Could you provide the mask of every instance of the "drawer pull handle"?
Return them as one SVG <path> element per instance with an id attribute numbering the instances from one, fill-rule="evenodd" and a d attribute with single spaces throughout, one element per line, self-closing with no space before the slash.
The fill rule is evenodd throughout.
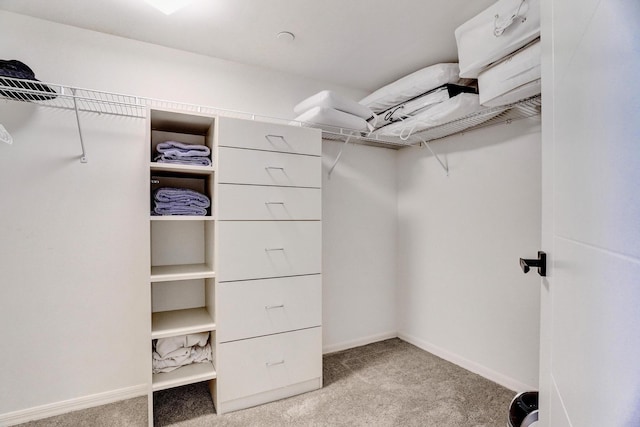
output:
<path id="1" fill-rule="evenodd" d="M 286 144 L 288 143 L 283 135 L 269 134 L 268 134 L 264 136 L 269 142 L 273 144 L 272 138 L 279 139 L 280 139 Z"/>
<path id="2" fill-rule="evenodd" d="M 282 251 L 286 250 L 282 247 L 278 247 L 280 248 L 265 248 L 265 251 L 269 252 L 270 251 Z"/>
<path id="3" fill-rule="evenodd" d="M 280 304 L 276 305 L 269 305 L 265 306 L 266 311 L 267 310 L 279 308 L 284 308 L 284 304 Z"/>
<path id="4" fill-rule="evenodd" d="M 264 203 L 266 204 L 264 205 L 283 205 L 286 203 L 282 202 L 269 201 Z"/>
<path id="5" fill-rule="evenodd" d="M 284 172 L 284 167 L 276 167 L 272 166 L 268 166 L 264 168 L 267 170 L 279 170 L 283 172 Z"/>
<path id="6" fill-rule="evenodd" d="M 282 360 L 274 362 L 266 362 L 266 366 L 269 367 L 279 365 L 281 365 L 285 363 L 285 361 L 283 358 Z"/>

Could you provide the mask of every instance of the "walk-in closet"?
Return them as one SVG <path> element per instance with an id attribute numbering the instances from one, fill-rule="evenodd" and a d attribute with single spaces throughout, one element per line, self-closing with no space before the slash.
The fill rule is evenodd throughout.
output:
<path id="1" fill-rule="evenodd" d="M 160 1 L 0 0 L 0 381 L 0 426 L 99 425 L 122 426 L 393 426 L 628 427 L 640 425 L 640 310 L 640 149 L 640 87 L 634 74 L 640 66 L 640 6 L 636 1 L 508 0 L 293 1 L 221 0 Z"/>

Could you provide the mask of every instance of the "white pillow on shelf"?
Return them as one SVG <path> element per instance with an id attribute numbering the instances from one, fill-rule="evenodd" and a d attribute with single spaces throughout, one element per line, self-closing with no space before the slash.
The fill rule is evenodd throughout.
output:
<path id="1" fill-rule="evenodd" d="M 361 117 L 331 108 L 323 107 L 313 107 L 295 118 L 291 124 L 298 124 L 299 121 L 308 126 L 320 128 L 329 131 L 336 131 L 339 129 L 346 129 L 360 131 L 368 131 L 368 122 Z"/>
<path id="2" fill-rule="evenodd" d="M 331 90 L 324 90 L 298 103 L 294 108 L 294 112 L 299 115 L 315 107 L 321 107 L 334 109 L 357 116 L 364 119 L 368 119 L 373 116 L 373 112 L 368 107 L 364 106 L 353 100 L 347 98 Z"/>
<path id="3" fill-rule="evenodd" d="M 459 79 L 459 67 L 457 63 L 442 63 L 426 67 L 391 83 L 377 90 L 368 96 L 362 99 L 359 103 L 370 108 L 373 112 L 378 113 L 409 100 L 445 84 L 450 83 L 456 83 Z"/>

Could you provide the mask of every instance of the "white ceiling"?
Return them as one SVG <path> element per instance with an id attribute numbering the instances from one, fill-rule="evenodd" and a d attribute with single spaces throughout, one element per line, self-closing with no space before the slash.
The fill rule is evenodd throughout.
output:
<path id="1" fill-rule="evenodd" d="M 420 68 L 437 63 L 457 61 L 454 31 L 456 27 L 492 4 L 497 0 L 195 0 L 187 7 L 167 17 L 142 0 L 0 0 L 1 9 L 74 26 L 229 60 L 280 70 L 363 90 L 370 91 Z M 295 34 L 295 42 L 289 43 L 276 39 L 276 33 L 287 30 Z"/>

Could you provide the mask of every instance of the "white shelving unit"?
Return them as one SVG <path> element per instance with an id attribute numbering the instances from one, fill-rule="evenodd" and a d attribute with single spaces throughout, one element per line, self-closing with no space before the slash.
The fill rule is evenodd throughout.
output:
<path id="1" fill-rule="evenodd" d="M 179 217 L 171 216 L 153 216 L 149 219 L 152 221 L 213 221 L 215 217 L 209 216 L 205 217 L 195 216 L 183 216 Z"/>
<path id="2" fill-rule="evenodd" d="M 214 380 L 217 376 L 214 364 L 207 362 L 196 363 L 182 367 L 178 370 L 166 373 L 153 374 L 152 389 L 154 392 L 171 388 L 203 381 Z"/>
<path id="3" fill-rule="evenodd" d="M 151 268 L 151 282 L 158 282 L 173 281 L 211 278 L 215 277 L 214 269 L 209 265 L 205 263 L 201 263 L 199 264 L 185 264 L 175 265 L 153 266 Z M 194 217 L 188 217 L 188 220 L 193 220 Z M 174 219 L 177 221 L 180 219 Z"/>
<path id="4" fill-rule="evenodd" d="M 215 171 L 213 167 L 196 166 L 192 166 L 176 164 L 164 164 L 160 163 L 150 162 L 150 170 L 153 172 L 159 171 L 160 172 L 173 172 L 185 174 L 190 175 L 206 175 L 214 173 Z"/>
<path id="5" fill-rule="evenodd" d="M 215 330 L 216 325 L 208 311 L 204 307 L 196 308 L 158 312 L 152 314 L 152 330 L 151 335 L 152 339 L 165 338 L 169 337 L 211 331 Z"/>
<path id="6" fill-rule="evenodd" d="M 214 209 L 212 202 L 206 216 L 150 215 L 151 239 L 150 294 L 152 304 L 150 340 L 155 340 L 205 332 L 209 333 L 213 362 L 192 363 L 167 373 L 151 374 L 150 420 L 152 424 L 153 392 L 197 382 L 208 381 L 210 389 L 214 392 L 217 375 L 215 364 L 216 355 L 215 336 L 216 329 L 215 294 L 214 243 L 215 218 L 212 213 Z M 159 143 L 171 140 L 189 144 L 207 145 L 214 152 L 215 117 L 203 114 L 150 108 L 146 113 L 148 123 L 150 194 L 160 187 L 188 188 L 206 195 L 213 202 L 215 168 L 209 167 L 158 163 L 154 162 L 156 147 Z"/>
<path id="7" fill-rule="evenodd" d="M 297 122 L 286 119 L 263 116 L 245 112 L 220 109 L 214 107 L 197 105 L 79 88 L 57 84 L 43 83 L 57 92 L 57 98 L 41 101 L 40 96 L 52 95 L 48 92 L 33 89 L 34 83 L 30 81 L 0 77 L 0 99 L 16 99 L 41 105 L 46 107 L 73 110 L 96 113 L 145 118 L 149 109 L 168 110 L 212 116 L 227 117 L 281 124 L 288 124 L 305 127 L 313 127 L 313 124 Z M 484 127 L 508 123 L 517 120 L 540 115 L 541 109 L 541 96 L 536 96 L 504 107 L 487 108 L 465 117 L 429 129 L 412 135 L 405 140 L 398 138 L 342 128 L 327 128 L 322 130 L 323 139 L 349 142 L 399 149 L 404 147 L 420 145 L 462 132 L 466 132 Z"/>

